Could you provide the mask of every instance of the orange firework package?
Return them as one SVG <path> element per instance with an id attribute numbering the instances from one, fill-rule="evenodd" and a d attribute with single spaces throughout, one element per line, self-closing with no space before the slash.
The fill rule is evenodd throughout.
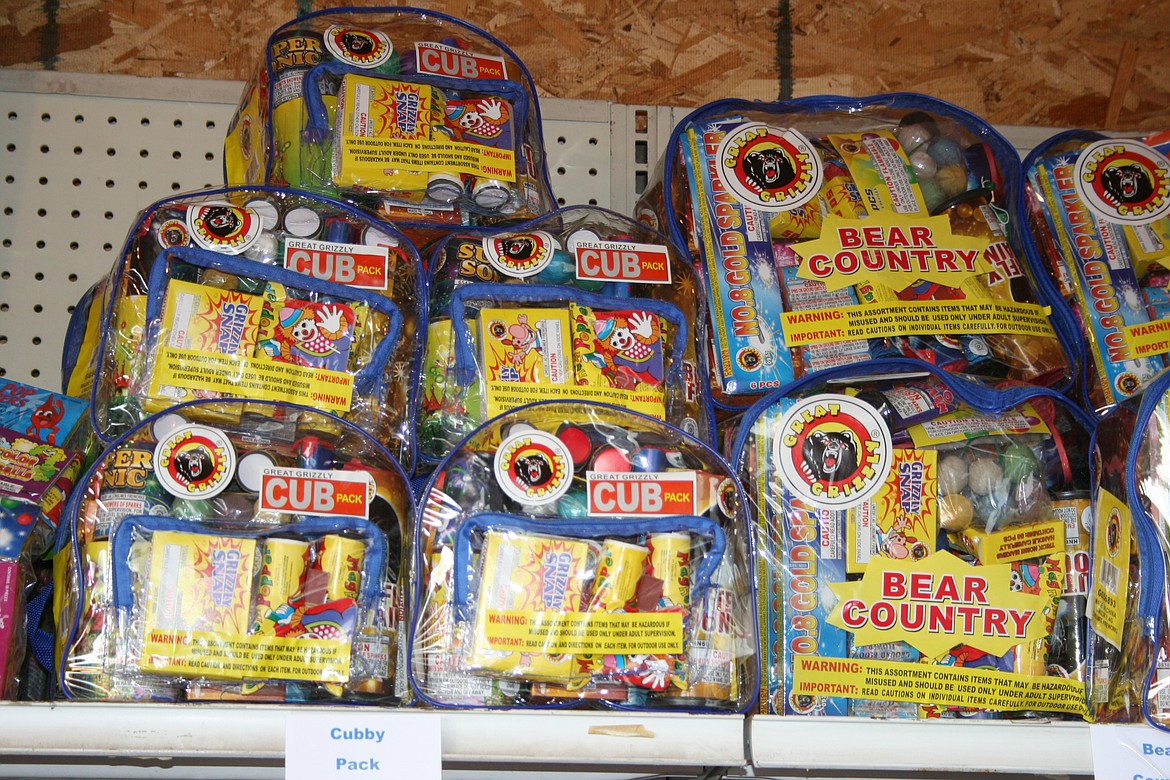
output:
<path id="1" fill-rule="evenodd" d="M 605 404 L 545 401 L 515 408 L 478 428 L 439 464 L 424 493 L 416 539 L 416 613 L 412 630 L 410 663 L 412 684 L 421 700 L 436 706 L 533 708 L 575 706 L 741 712 L 751 708 L 758 684 L 753 570 L 738 484 L 721 458 L 698 440 L 658 420 Z"/>
<path id="2" fill-rule="evenodd" d="M 509 48 L 487 32 L 443 13 L 406 7 L 328 9 L 304 15 L 281 26 L 270 35 L 262 63 L 247 86 L 225 142 L 225 167 L 228 184 L 269 184 L 298 187 L 354 200 L 401 225 L 416 240 L 459 226 L 532 218 L 555 207 L 548 179 L 535 86 L 523 64 Z"/>
<path id="3" fill-rule="evenodd" d="M 398 230 L 348 205 L 318 195 L 267 188 L 232 188 L 182 195 L 155 203 L 141 213 L 111 274 L 99 282 L 74 313 L 65 347 L 65 384 L 70 395 L 91 396 L 94 430 L 107 444 L 152 414 L 195 398 L 303 402 L 334 413 L 370 431 L 410 470 L 414 460 L 414 381 L 422 345 L 424 297 L 418 252 Z"/>
<path id="4" fill-rule="evenodd" d="M 1025 716 L 1040 713 L 1086 716 L 1086 598 L 1088 594 L 1088 463 L 1090 418 L 1053 390 L 1027 387 L 1001 392 L 904 359 L 879 364 L 895 374 L 875 374 L 876 365 L 836 369 L 764 397 L 744 414 L 733 448 L 733 462 L 745 484 L 759 551 L 762 676 L 760 712 L 788 715 L 845 715 L 902 718 Z"/>
<path id="5" fill-rule="evenodd" d="M 58 530 L 54 571 L 57 589 L 57 672 L 63 694 L 73 699 L 274 702 L 368 701 L 394 704 L 408 697 L 405 676 L 400 674 L 413 503 L 404 473 L 384 447 L 359 428 L 335 416 L 298 405 L 268 402 L 195 400 L 148 418 L 119 437 L 85 474 Z"/>
<path id="6" fill-rule="evenodd" d="M 1009 215 L 1020 184 L 1018 156 L 1004 138 L 983 120 L 953 105 L 921 95 L 895 94 L 859 99 L 825 96 L 768 104 L 724 99 L 694 111 L 675 128 L 657 174 L 638 205 L 638 216 L 657 225 L 688 251 L 705 279 L 711 321 L 712 385 L 717 405 L 736 408 L 807 374 L 875 358 L 908 356 L 956 373 L 1063 388 L 1071 382 L 1072 364 L 1034 287 Z"/>

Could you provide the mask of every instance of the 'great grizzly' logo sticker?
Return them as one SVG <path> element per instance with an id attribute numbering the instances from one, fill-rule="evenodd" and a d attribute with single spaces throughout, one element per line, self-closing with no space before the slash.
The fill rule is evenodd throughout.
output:
<path id="1" fill-rule="evenodd" d="M 774 437 L 773 452 L 784 486 L 796 497 L 817 507 L 841 509 L 859 504 L 873 496 L 887 480 L 892 464 L 892 442 L 888 426 L 872 406 L 848 396 L 833 394 L 822 394 L 798 401 L 784 416 Z"/>
<path id="2" fill-rule="evenodd" d="M 155 475 L 161 485 L 173 495 L 184 499 L 209 498 L 221 493 L 230 483 L 235 470 L 236 456 L 234 446 L 224 433 L 217 429 L 195 424 L 187 424 L 177 428 L 157 443 L 154 455 Z"/>
<path id="3" fill-rule="evenodd" d="M 247 249 L 260 234 L 262 227 L 261 221 L 255 212 L 250 209 L 237 207 L 229 203 L 213 201 L 189 207 L 187 211 L 187 229 L 190 236 L 200 248 L 231 255 L 239 254 Z"/>
<path id="4" fill-rule="evenodd" d="M 725 136 L 718 149 L 716 172 L 725 187 L 744 203 L 755 208 L 772 211 L 793 210 L 813 200 L 821 189 L 823 170 L 819 156 L 805 137 L 794 129 L 779 130 L 760 123 L 746 123 Z"/>
<path id="5" fill-rule="evenodd" d="M 333 57 L 340 61 L 365 69 L 375 68 L 388 61 L 393 52 L 393 45 L 387 36 L 379 31 L 336 25 L 329 26 L 323 35 L 326 48 Z"/>
<path id="6" fill-rule="evenodd" d="M 508 437 L 499 445 L 494 460 L 494 471 L 497 481 L 508 496 L 522 504 L 535 505 L 550 503 L 557 500 L 567 492 L 572 482 L 573 466 L 571 455 L 564 443 L 556 436 L 537 430 L 525 430 Z"/>
<path id="7" fill-rule="evenodd" d="M 1077 161 L 1074 178 L 1077 193 L 1090 210 L 1109 222 L 1133 225 L 1144 225 L 1158 220 L 1170 213 L 1170 161 L 1155 150 L 1137 141 L 1120 139 L 1098 141 L 1084 148 Z"/>
<path id="8" fill-rule="evenodd" d="M 527 277 L 537 274 L 546 268 L 552 260 L 553 252 L 560 248 L 558 241 L 550 234 L 541 230 L 530 233 L 483 238 L 484 254 L 489 263 L 506 276 L 517 278 Z"/>

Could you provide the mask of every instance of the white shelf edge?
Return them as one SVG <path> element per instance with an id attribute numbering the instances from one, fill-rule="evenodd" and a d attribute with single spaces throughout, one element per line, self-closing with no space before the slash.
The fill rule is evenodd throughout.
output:
<path id="1" fill-rule="evenodd" d="M 0 702 L 0 776 L 8 776 L 4 764 L 34 755 L 48 763 L 76 764 L 80 760 L 107 767 L 112 760 L 206 762 L 209 766 L 235 761 L 284 763 L 286 717 L 306 708 L 270 706 L 194 705 L 78 702 L 48 703 Z M 744 718 L 733 715 L 696 715 L 665 712 L 547 711 L 444 711 L 440 713 L 444 763 L 510 765 L 586 765 L 601 771 L 629 766 L 680 767 L 716 766 L 745 767 Z M 371 719 L 388 712 L 408 717 L 431 714 L 435 711 L 416 709 L 388 710 L 370 708 Z M 337 708 L 314 708 L 326 712 Z"/>
<path id="2" fill-rule="evenodd" d="M 897 771 L 920 773 L 996 772 L 1047 775 L 1093 775 L 1093 760 L 1087 723 L 957 719 L 923 721 L 850 718 L 800 718 L 754 715 L 749 724 L 750 764 L 757 769 L 772 770 L 806 769 L 878 772 Z"/>

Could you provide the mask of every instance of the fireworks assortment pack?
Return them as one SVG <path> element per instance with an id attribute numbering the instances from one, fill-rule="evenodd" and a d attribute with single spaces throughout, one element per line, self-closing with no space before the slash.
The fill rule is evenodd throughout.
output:
<path id="1" fill-rule="evenodd" d="M 0 612 L 27 630 L 0 632 L 0 693 L 9 698 L 327 703 L 486 708 L 590 707 L 807 716 L 1058 718 L 1170 724 L 1162 700 L 1166 575 L 1159 502 L 1165 494 L 1166 291 L 1170 281 L 1170 171 L 1164 134 L 1109 139 L 1082 130 L 1058 135 L 1021 160 L 1007 141 L 980 117 L 928 96 L 816 97 L 773 103 L 720 100 L 695 110 L 674 128 L 657 170 L 630 217 L 589 205 L 554 208 L 534 83 L 518 57 L 492 35 L 446 15 L 407 7 L 321 10 L 277 28 L 245 90 L 225 142 L 226 187 L 168 197 L 140 213 L 114 266 L 77 305 L 63 350 L 62 395 L 10 382 L 0 389 Z"/>

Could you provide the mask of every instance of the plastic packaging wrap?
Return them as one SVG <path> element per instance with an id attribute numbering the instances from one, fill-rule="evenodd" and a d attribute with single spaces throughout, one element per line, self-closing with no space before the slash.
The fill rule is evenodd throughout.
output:
<path id="1" fill-rule="evenodd" d="M 1170 376 L 1164 373 L 1136 393 L 1118 403 L 1099 421 L 1094 438 L 1094 524 L 1090 616 L 1092 629 L 1090 707 L 1098 722 L 1146 722 L 1163 729 L 1170 729 L 1170 650 L 1168 646 L 1167 557 L 1170 546 L 1165 520 L 1170 488 L 1164 450 L 1170 431 L 1170 414 L 1166 396 Z"/>
<path id="2" fill-rule="evenodd" d="M 694 271 L 664 237 L 616 213 L 593 207 L 569 207 L 503 232 L 453 233 L 437 245 L 432 256 L 427 345 L 422 376 L 420 443 L 422 458 L 434 461 L 447 453 L 462 437 L 489 418 L 531 401 L 574 399 L 610 403 L 662 419 L 703 440 L 712 439 L 712 415 L 706 396 L 707 355 L 695 345 L 705 342 L 706 313 Z"/>
<path id="3" fill-rule="evenodd" d="M 408 698 L 399 637 L 405 624 L 413 501 L 403 472 L 388 452 L 365 432 L 334 416 L 289 403 L 193 401 L 147 419 L 116 441 L 85 475 L 59 529 L 55 572 L 59 594 L 58 672 L 64 694 L 71 698 L 124 700 L 284 702 L 372 701 L 392 704 Z"/>
<path id="4" fill-rule="evenodd" d="M 763 398 L 743 415 L 732 457 L 745 486 L 758 537 L 764 677 L 760 711 L 791 715 L 848 715 L 908 718 L 1026 715 L 1041 712 L 1085 715 L 1085 651 L 1086 541 L 1081 529 L 1088 487 L 1089 418 L 1051 390 L 1019 387 L 1007 393 L 955 378 L 938 368 L 916 375 L 912 361 L 885 361 L 861 367 L 844 367 Z"/>
<path id="5" fill-rule="evenodd" d="M 758 682 L 753 568 L 738 483 L 718 456 L 695 439 L 659 421 L 609 406 L 585 403 L 540 402 L 512 410 L 475 431 L 441 463 L 429 482 L 420 510 L 416 554 L 417 607 L 411 640 L 411 680 L 421 700 L 434 705 L 476 707 L 606 706 L 628 709 L 672 709 L 745 712 L 754 700 Z"/>
<path id="6" fill-rule="evenodd" d="M 100 313 L 75 316 L 66 343 L 65 364 L 76 364 L 69 374 L 71 387 L 90 379 L 94 428 L 107 444 L 153 413 L 192 399 L 234 398 L 302 402 L 333 412 L 368 430 L 408 467 L 413 469 L 415 376 L 421 351 L 425 297 L 417 251 L 400 232 L 344 203 L 305 193 L 267 188 L 239 188 L 184 195 L 158 202 L 141 213 L 114 268 L 87 305 Z"/>
<path id="7" fill-rule="evenodd" d="M 980 118 L 949 104 L 921 95 L 897 94 L 867 98 L 813 97 L 771 104 L 721 100 L 692 112 L 675 128 L 657 173 L 637 207 L 639 217 L 660 224 L 676 243 L 687 248 L 704 277 L 712 323 L 712 382 L 717 405 L 741 409 L 763 393 L 814 372 L 874 358 L 901 356 L 916 358 L 950 371 L 995 380 L 1012 380 L 1063 388 L 1071 382 L 1073 365 L 1050 323 L 1024 261 L 1009 215 L 1020 184 L 1017 154 L 1004 138 Z"/>

